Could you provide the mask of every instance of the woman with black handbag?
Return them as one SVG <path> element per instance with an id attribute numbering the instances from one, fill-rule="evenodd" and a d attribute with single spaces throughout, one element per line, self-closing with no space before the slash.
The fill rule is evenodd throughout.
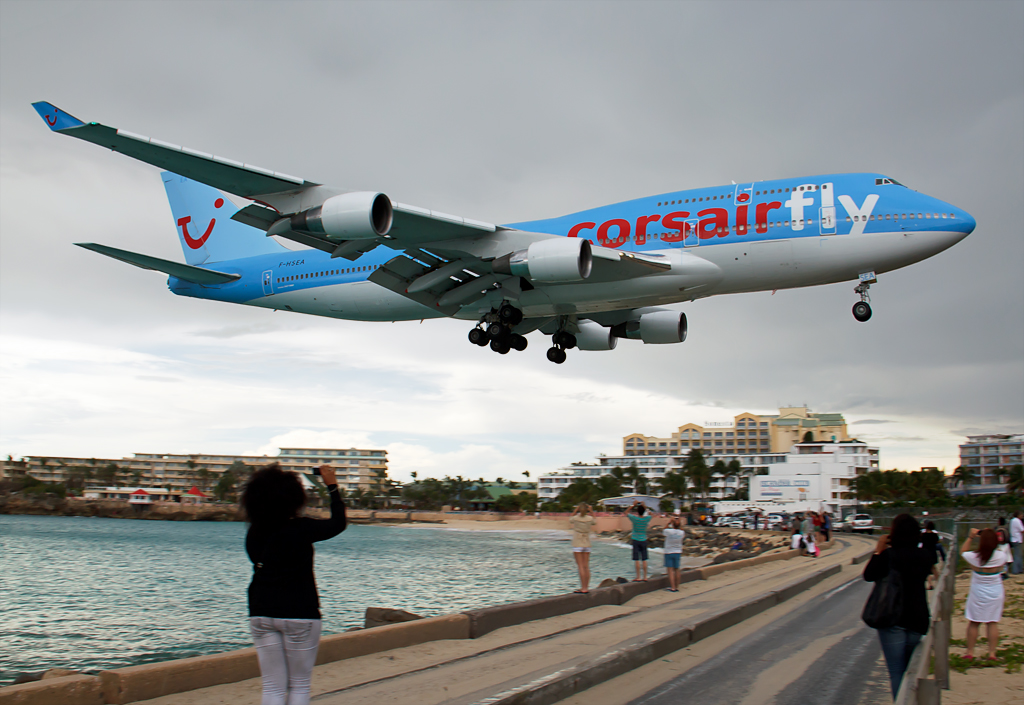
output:
<path id="1" fill-rule="evenodd" d="M 894 519 L 889 534 L 880 537 L 870 561 L 865 568 L 863 576 L 865 580 L 876 583 L 862 616 L 866 623 L 877 630 L 889 673 L 892 694 L 895 699 L 914 648 L 928 630 L 930 618 L 925 584 L 935 562 L 935 552 L 920 547 L 921 530 L 917 521 L 910 514 L 901 514 Z"/>

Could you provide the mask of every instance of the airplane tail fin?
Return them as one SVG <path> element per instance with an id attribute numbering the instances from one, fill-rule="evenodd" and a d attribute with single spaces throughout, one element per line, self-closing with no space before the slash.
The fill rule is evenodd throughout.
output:
<path id="1" fill-rule="evenodd" d="M 171 172 L 162 172 L 162 178 L 187 264 L 194 266 L 265 254 L 288 253 L 286 248 L 260 230 L 231 219 L 239 209 L 219 190 Z"/>

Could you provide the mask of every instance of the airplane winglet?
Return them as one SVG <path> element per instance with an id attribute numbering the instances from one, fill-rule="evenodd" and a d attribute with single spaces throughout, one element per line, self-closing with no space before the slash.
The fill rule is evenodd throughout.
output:
<path id="1" fill-rule="evenodd" d="M 85 123 L 48 102 L 42 101 L 31 104 L 36 111 L 46 122 L 52 131 L 59 131 L 84 125 Z"/>

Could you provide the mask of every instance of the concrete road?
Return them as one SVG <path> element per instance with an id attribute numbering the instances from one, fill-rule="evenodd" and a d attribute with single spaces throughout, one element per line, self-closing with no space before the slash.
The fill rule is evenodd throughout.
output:
<path id="1" fill-rule="evenodd" d="M 857 577 L 809 601 L 797 609 L 773 621 L 690 670 L 631 701 L 629 705 L 676 705 L 680 703 L 759 705 L 763 703 L 778 705 L 850 705 L 891 702 L 888 687 L 888 679 L 876 633 L 860 621 L 860 612 L 872 586 Z"/>

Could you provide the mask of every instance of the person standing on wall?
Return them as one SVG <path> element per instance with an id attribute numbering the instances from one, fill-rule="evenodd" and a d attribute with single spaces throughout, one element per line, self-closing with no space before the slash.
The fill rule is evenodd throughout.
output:
<path id="1" fill-rule="evenodd" d="M 635 564 L 636 577 L 634 581 L 647 581 L 647 573 L 648 550 L 647 541 L 647 531 L 651 518 L 644 503 L 638 500 L 633 503 L 627 515 L 631 522 L 632 526 L 631 540 L 632 544 L 632 557 Z"/>
<path id="2" fill-rule="evenodd" d="M 902 586 L 902 605 L 898 606 L 899 618 L 892 627 L 877 629 L 889 675 L 892 695 L 895 700 L 913 651 L 917 644 L 928 631 L 930 618 L 925 585 L 935 562 L 935 551 L 919 547 L 921 534 L 919 523 L 910 514 L 901 514 L 894 519 L 889 533 L 879 538 L 874 552 L 862 575 L 867 582 L 878 582 L 889 578 L 891 572 L 898 573 Z"/>
<path id="3" fill-rule="evenodd" d="M 262 705 L 309 705 L 312 669 L 315 663 L 321 629 L 320 605 L 314 574 L 314 543 L 332 538 L 345 530 L 347 523 L 345 506 L 340 496 L 334 469 L 326 464 L 318 469 L 330 494 L 330 519 L 315 519 L 298 515 L 306 502 L 306 493 L 297 473 L 283 470 L 279 463 L 274 463 L 255 472 L 243 491 L 241 503 L 250 524 L 245 541 L 246 551 L 255 568 L 248 592 L 250 628 L 257 651 L 263 686 Z"/>
<path id="4" fill-rule="evenodd" d="M 589 564 L 591 549 L 591 534 L 596 520 L 589 505 L 581 502 L 570 517 L 569 522 L 573 532 L 572 537 L 573 554 L 577 567 L 581 585 L 580 589 L 573 591 L 580 594 L 587 594 L 589 590 L 590 571 Z"/>
<path id="5" fill-rule="evenodd" d="M 1011 574 L 1019 574 L 1024 573 L 1024 521 L 1022 521 L 1022 512 L 1019 510 L 1013 514 L 1009 524 L 1009 544 L 1011 549 L 1012 559 L 1012 566 L 1010 570 Z"/>
<path id="6" fill-rule="evenodd" d="M 672 592 L 677 592 L 680 579 L 682 550 L 685 533 L 681 527 L 681 520 L 677 517 L 673 517 L 670 521 L 669 525 L 664 531 L 664 563 L 669 580 L 669 587 L 665 589 Z"/>

